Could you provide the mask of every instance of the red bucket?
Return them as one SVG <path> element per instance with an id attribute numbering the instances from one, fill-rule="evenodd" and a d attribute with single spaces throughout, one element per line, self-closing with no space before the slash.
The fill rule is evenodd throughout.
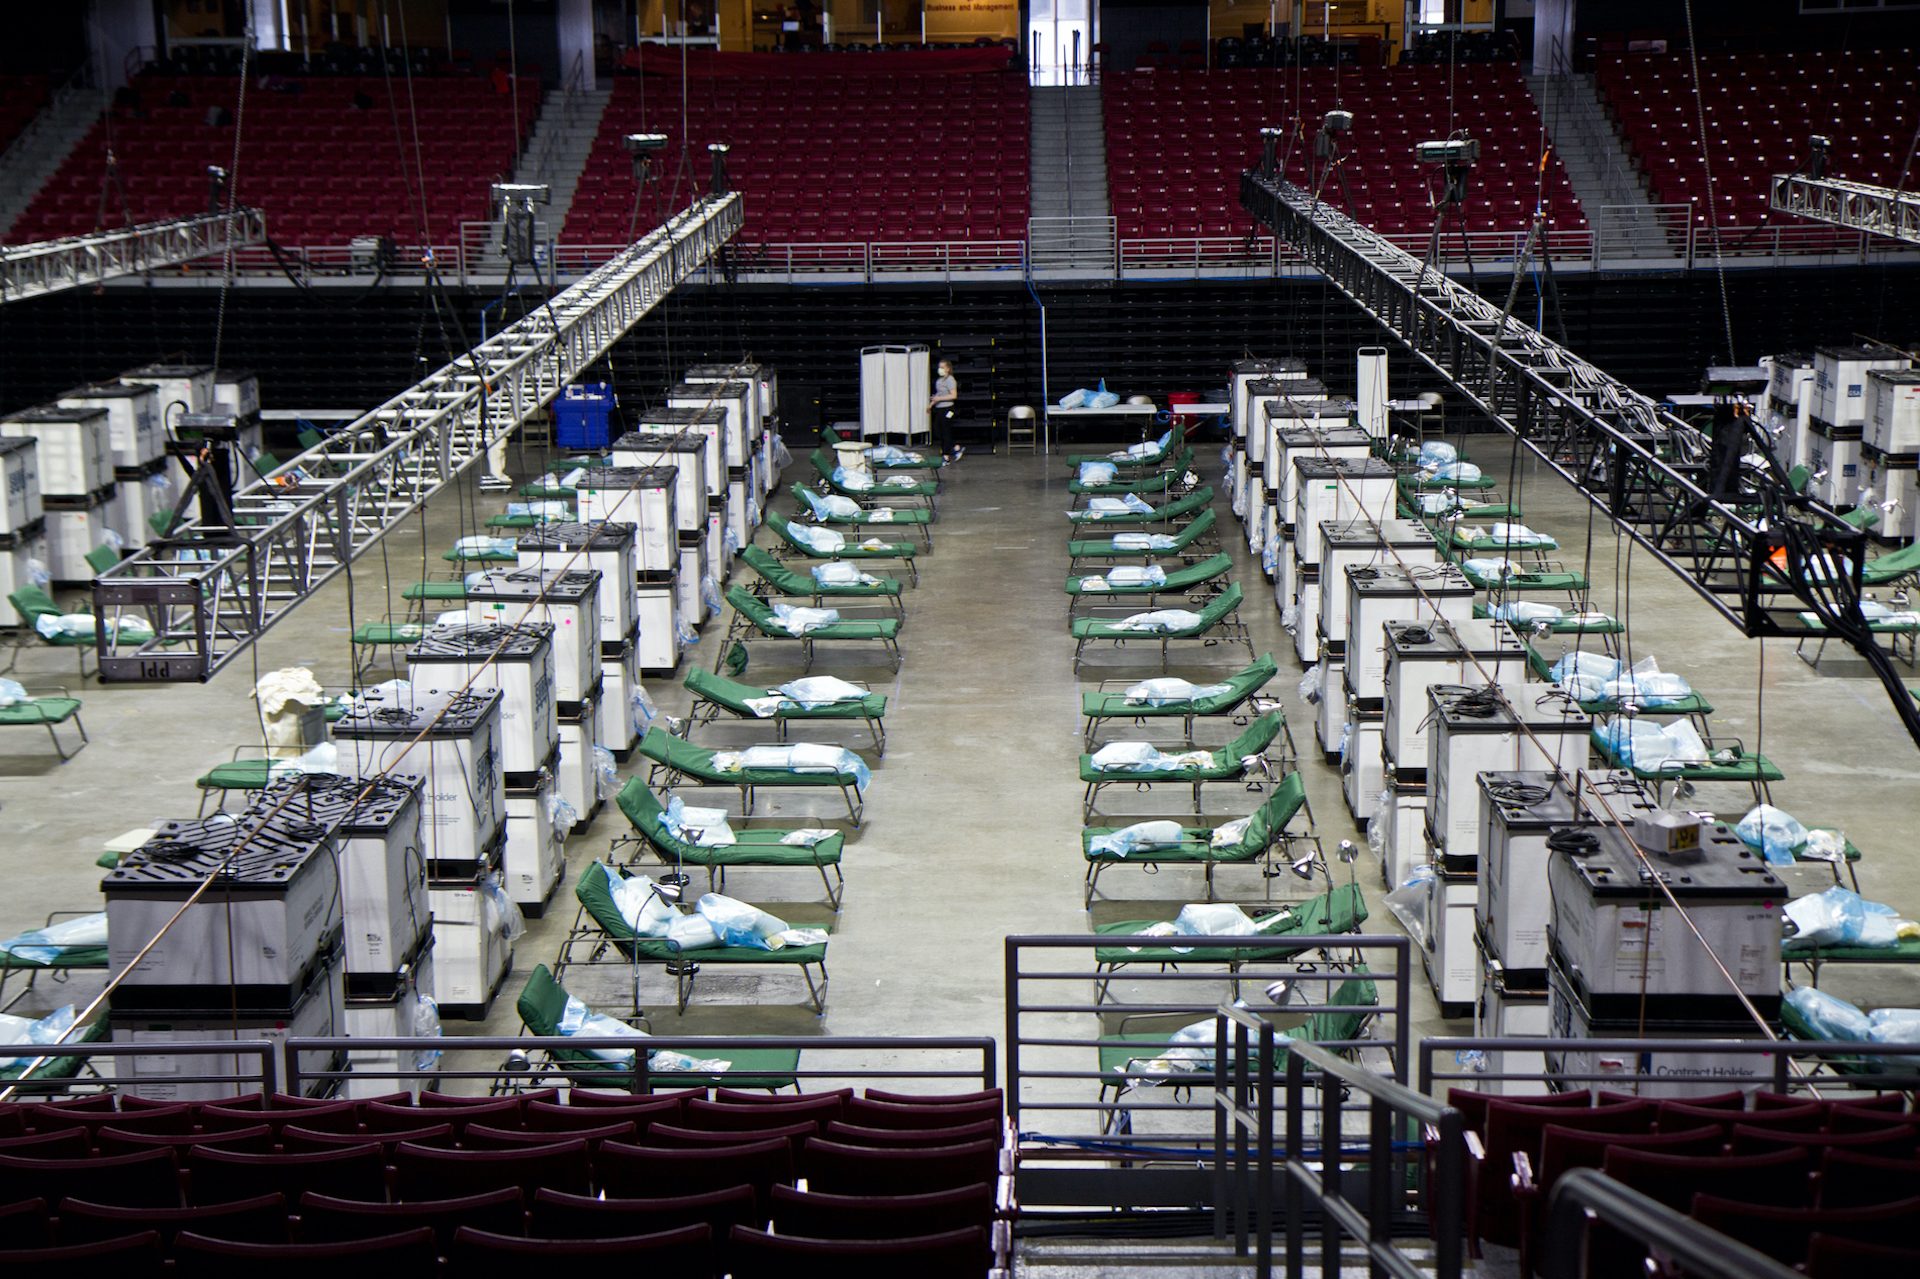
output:
<path id="1" fill-rule="evenodd" d="M 1194 392 L 1169 392 L 1167 398 L 1170 414 L 1170 426 L 1189 426 L 1193 424 L 1194 418 L 1179 411 L 1183 407 L 1201 403 L 1201 394 Z"/>

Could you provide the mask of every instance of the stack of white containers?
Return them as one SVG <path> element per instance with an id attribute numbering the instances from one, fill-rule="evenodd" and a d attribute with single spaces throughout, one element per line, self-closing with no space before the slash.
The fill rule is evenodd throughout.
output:
<path id="1" fill-rule="evenodd" d="M 1903 541 L 1913 539 L 1920 530 L 1920 494 L 1916 494 L 1916 478 L 1920 473 L 1920 371 L 1905 369 L 1876 370 L 1867 373 L 1867 415 L 1863 430 L 1863 457 L 1867 470 L 1865 501 L 1880 507 L 1880 518 L 1874 533 L 1884 538 Z"/>
<path id="2" fill-rule="evenodd" d="M 672 432 L 651 430 L 627 431 L 611 445 L 611 463 L 614 468 L 649 469 L 671 467 L 676 471 L 675 520 L 679 550 L 679 572 L 683 580 L 690 577 L 696 584 L 711 576 L 719 583 L 729 576 L 731 557 L 721 554 L 726 540 L 725 513 L 712 507 L 717 500 L 709 487 L 709 450 L 718 446 L 718 428 L 725 416 L 718 410 L 667 410 L 709 419 L 717 432 L 711 436 L 694 429 Z M 687 620 L 696 627 L 705 621 L 703 606 Z M 703 591 L 695 589 L 691 602 L 699 607 Z M 680 598 L 688 599 L 684 588 Z"/>
<path id="3" fill-rule="evenodd" d="M 767 499 L 778 479 L 773 463 L 773 437 L 777 415 L 777 374 L 770 366 L 752 362 L 697 365 L 686 370 L 685 383 L 693 386 L 745 382 L 752 388 L 745 417 L 747 490 L 757 512 L 764 512 L 768 504 Z"/>
<path id="4" fill-rule="evenodd" d="M 1868 374 L 1874 370 L 1903 370 L 1911 364 L 1904 355 L 1883 347 L 1833 347 L 1817 347 L 1814 355 L 1813 405 L 1809 422 L 1810 438 L 1807 464 L 1813 472 L 1806 492 L 1821 502 L 1844 509 L 1858 504 L 1865 495 L 1865 472 L 1862 455 L 1863 430 L 1867 420 Z"/>
<path id="5" fill-rule="evenodd" d="M 102 408 L 45 406 L 0 419 L 0 436 L 37 440 L 41 498 L 46 521 L 48 571 L 55 584 L 82 587 L 95 576 L 85 557 L 90 551 L 109 541 L 108 506 L 116 493 L 108 411 Z"/>
<path id="6" fill-rule="evenodd" d="M 170 512 L 175 495 L 166 472 L 165 437 L 159 426 L 156 388 L 148 383 L 121 381 L 80 386 L 61 395 L 57 405 L 66 409 L 99 408 L 108 414 L 108 432 L 115 488 L 107 507 L 107 525 L 122 539 L 122 549 L 130 552 L 145 544 L 155 533 L 150 521 L 164 512 Z"/>
<path id="7" fill-rule="evenodd" d="M 442 1016 L 482 1020 L 513 965 L 513 905 L 499 881 L 505 806 L 500 760 L 502 694 L 498 690 L 442 691 L 415 685 L 405 694 L 378 688 L 365 691 L 333 727 L 343 775 L 410 774 L 424 777 L 422 832 L 434 936 L 433 994 Z"/>
<path id="8" fill-rule="evenodd" d="M 33 438 L 0 438 L 0 626 L 17 627 L 23 620 L 7 597 L 31 584 L 46 564 L 47 540 L 37 461 L 38 445 Z"/>
<path id="9" fill-rule="evenodd" d="M 1813 360 L 1809 354 L 1787 353 L 1770 357 L 1769 387 L 1762 408 L 1762 422 L 1774 434 L 1776 459 L 1788 470 L 1807 464 L 1810 444 L 1810 420 L 1815 400 Z"/>
<path id="10" fill-rule="evenodd" d="M 438 1014 L 433 995 L 433 936 L 422 834 L 422 777 L 403 774 L 359 780 L 322 773 L 283 778 L 263 793 L 254 810 L 271 824 L 313 824 L 331 830 L 339 849 L 345 940 L 344 1034 L 364 1038 L 414 1037 L 438 1033 Z M 418 1094 L 423 1081 L 416 1075 L 397 1082 L 373 1072 L 413 1072 L 437 1070 L 438 1054 L 424 1053 L 404 1059 L 395 1051 L 354 1053 L 351 1068 L 370 1073 L 368 1078 L 347 1080 L 343 1090 L 348 1097 L 382 1096 L 400 1089 Z"/>
<path id="11" fill-rule="evenodd" d="M 597 574 L 598 631 L 601 690 L 597 705 L 597 743 L 623 759 L 640 735 L 634 707 L 640 687 L 634 565 L 638 528 L 634 523 L 611 521 L 589 524 L 573 522 L 544 524 L 518 539 L 519 569 L 557 572 L 567 569 L 583 569 Z"/>
<path id="12" fill-rule="evenodd" d="M 216 371 L 211 365 L 156 363 L 139 367 L 122 374 L 118 381 L 151 385 L 155 390 L 156 427 L 164 454 L 189 445 L 193 442 L 180 437 L 176 424 L 183 415 L 202 413 L 215 407 Z M 176 463 L 165 467 L 161 473 L 167 480 L 169 506 L 185 489 L 187 477 L 183 464 Z"/>
<path id="13" fill-rule="evenodd" d="M 669 407 L 695 410 L 718 409 L 722 415 L 718 464 L 725 468 L 722 474 L 727 508 L 727 527 L 734 537 L 736 546 L 747 546 L 762 517 L 762 503 L 755 499 L 748 461 L 754 454 L 749 435 L 751 424 L 757 419 L 758 389 L 747 381 L 701 382 L 684 382 L 668 389 L 665 399 Z M 642 429 L 651 429 L 651 420 L 641 423 Z"/>
<path id="14" fill-rule="evenodd" d="M 318 824 L 223 816 L 157 823 L 152 840 L 126 857 L 101 883 L 107 912 L 111 977 L 116 984 L 108 1007 L 114 1042 L 147 1045 L 152 1050 L 115 1060 L 120 1087 L 147 1100 L 196 1101 L 232 1094 L 231 1077 L 249 1066 L 234 1055 L 175 1056 L 164 1047 L 177 1041 L 267 1041 L 280 1047 L 288 1038 L 338 1035 L 343 1021 L 344 965 L 338 845 L 325 826 Z M 211 878 L 218 886 L 191 904 L 188 900 Z M 191 1078 L 225 1074 L 229 1080 Z"/>
<path id="15" fill-rule="evenodd" d="M 681 590 L 679 581 L 681 560 L 677 511 L 678 471 L 670 468 L 595 468 L 589 471 L 576 490 L 577 515 L 581 522 L 611 521 L 630 522 L 639 528 L 635 554 L 635 610 L 638 620 L 639 665 L 644 671 L 670 673 L 680 658 Z"/>

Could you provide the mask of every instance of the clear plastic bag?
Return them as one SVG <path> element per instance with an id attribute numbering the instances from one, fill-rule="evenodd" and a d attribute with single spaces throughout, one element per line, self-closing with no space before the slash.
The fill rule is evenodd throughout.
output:
<path id="1" fill-rule="evenodd" d="M 657 705 L 643 687 L 636 685 L 629 698 L 633 726 L 637 734 L 643 735 L 658 718 L 660 713 Z"/>
<path id="2" fill-rule="evenodd" d="M 765 949 L 780 949 L 784 945 L 779 936 L 789 930 L 789 925 L 783 920 L 747 903 L 716 893 L 706 893 L 699 898 L 695 906 L 696 913 L 706 920 L 723 946 Z"/>
<path id="3" fill-rule="evenodd" d="M 1428 945 L 1426 923 L 1429 914 L 1430 900 L 1439 883 L 1432 864 L 1423 864 L 1414 868 L 1402 884 L 1385 895 L 1383 901 L 1411 938 L 1416 948 L 1424 949 Z"/>
<path id="4" fill-rule="evenodd" d="M 1156 564 L 1141 566 L 1117 566 L 1108 570 L 1104 577 L 1109 587 L 1152 587 L 1165 585 L 1167 575 L 1164 568 Z"/>
<path id="5" fill-rule="evenodd" d="M 1793 850 L 1807 842 L 1809 832 L 1799 821 L 1786 812 L 1768 804 L 1754 806 L 1735 826 L 1735 834 L 1749 846 L 1759 849 L 1768 863 L 1778 865 L 1791 864 L 1794 860 Z"/>
<path id="6" fill-rule="evenodd" d="M 676 618 L 676 633 L 683 648 L 690 648 L 696 646 L 699 642 L 700 637 L 693 627 L 683 618 Z"/>
<path id="7" fill-rule="evenodd" d="M 1077 388 L 1062 396 L 1056 403 L 1056 407 L 1064 409 L 1072 409 L 1084 407 L 1090 395 L 1089 391 L 1084 388 Z"/>
<path id="8" fill-rule="evenodd" d="M 1160 677 L 1141 681 L 1128 687 L 1124 694 L 1125 702 L 1130 705 L 1164 706 L 1190 702 L 1203 698 L 1219 696 L 1228 691 L 1229 685 L 1224 683 L 1197 685 L 1178 677 Z"/>
<path id="9" fill-rule="evenodd" d="M 22 703 L 30 700 L 30 696 L 22 684 L 11 679 L 0 679 L 0 706 L 10 706 Z"/>
<path id="10" fill-rule="evenodd" d="M 1117 467 L 1112 462 L 1085 462 L 1078 467 L 1076 478 L 1081 485 L 1094 486 L 1114 483 L 1117 473 Z"/>
<path id="11" fill-rule="evenodd" d="M 1310 704 L 1317 704 L 1319 700 L 1319 673 L 1317 664 L 1307 667 L 1300 678 L 1297 687 L 1297 691 L 1302 700 Z"/>
<path id="12" fill-rule="evenodd" d="M 622 918 L 637 937 L 665 938 L 673 921 L 680 913 L 656 891 L 655 880 L 645 875 L 623 877 L 609 865 L 606 876 L 611 897 Z"/>
<path id="13" fill-rule="evenodd" d="M 723 610 L 723 598 L 718 581 L 711 573 L 702 578 L 701 595 L 703 601 L 711 613 L 718 614 Z"/>
<path id="14" fill-rule="evenodd" d="M 1663 726 L 1645 720 L 1615 718 L 1606 725 L 1603 735 L 1616 757 L 1630 767 L 1647 772 L 1678 771 L 1690 765 L 1705 764 L 1709 754 L 1695 729 L 1683 719 Z"/>
<path id="15" fill-rule="evenodd" d="M 96 912 L 26 932 L 0 943 L 0 949 L 23 960 L 44 964 L 55 963 L 69 948 L 105 946 L 108 941 L 107 916 L 105 912 Z"/>
<path id="16" fill-rule="evenodd" d="M 1849 945 L 1864 944 L 1868 921 L 1870 903 L 1852 891 L 1836 885 L 1820 893 L 1803 896 L 1788 903 L 1783 913 L 1792 927 L 1787 938 L 1789 947 Z M 1880 910 L 1891 914 L 1890 908 L 1879 906 Z"/>
<path id="17" fill-rule="evenodd" d="M 546 805 L 548 818 L 556 837 L 564 843 L 579 820 L 579 815 L 575 807 L 556 790 L 549 793 Z"/>
<path id="18" fill-rule="evenodd" d="M 661 818 L 661 824 L 670 834 L 687 843 L 708 847 L 728 847 L 737 843 L 737 838 L 728 821 L 728 815 L 724 809 L 687 806 L 680 796 L 672 796 Z"/>
<path id="19" fill-rule="evenodd" d="M 665 939 L 669 949 L 675 952 L 715 947 L 721 944 L 719 938 L 712 925 L 705 917 L 697 914 L 676 914 L 669 924 Z"/>
<path id="20" fill-rule="evenodd" d="M 1298 606 L 1290 603 L 1282 607 L 1280 614 L 1280 623 L 1283 630 L 1290 634 L 1297 634 L 1300 622 L 1300 612 Z"/>
<path id="21" fill-rule="evenodd" d="M 1183 906 L 1173 922 L 1178 936 L 1253 936 L 1259 931 L 1257 924 L 1239 906 L 1229 903 L 1194 903 Z"/>
<path id="22" fill-rule="evenodd" d="M 42 1046 L 56 1044 L 72 1029 L 76 1021 L 76 1009 L 69 1003 L 38 1019 L 0 1014 L 0 1044 Z M 30 1052 L 27 1056 L 0 1057 L 0 1068 L 24 1067 L 40 1054 Z"/>
<path id="23" fill-rule="evenodd" d="M 1233 820 L 1215 828 L 1209 838 L 1210 846 L 1215 849 L 1236 847 L 1244 841 L 1252 820 L 1251 816 Z"/>
<path id="24" fill-rule="evenodd" d="M 789 527 L 795 539 L 817 554 L 830 555 L 840 553 L 846 546 L 846 538 L 837 531 L 816 526 L 790 522 Z"/>
<path id="25" fill-rule="evenodd" d="M 410 1033 L 413 1038 L 434 1039 L 443 1037 L 444 1030 L 437 1003 L 429 994 L 416 991 Z M 413 1070 L 420 1071 L 432 1069 L 437 1061 L 443 1056 L 442 1050 L 434 1047 L 420 1047 L 415 1050 L 413 1057 Z"/>
<path id="26" fill-rule="evenodd" d="M 27 578 L 31 584 L 44 588 L 52 582 L 49 568 L 45 561 L 36 558 L 28 559 Z"/>
<path id="27" fill-rule="evenodd" d="M 1367 844 L 1374 857 L 1384 865 L 1387 824 L 1393 811 L 1392 797 L 1389 791 L 1383 789 L 1376 798 L 1375 813 L 1366 821 L 1365 832 Z"/>
<path id="28" fill-rule="evenodd" d="M 861 700 L 868 694 L 861 687 L 834 676 L 808 676 L 779 685 L 775 690 L 803 708 L 811 708 Z"/>
<path id="29" fill-rule="evenodd" d="M 1869 1036 L 1871 1025 L 1867 1014 L 1851 1003 L 1810 986 L 1795 988 L 1786 994 L 1786 1000 L 1822 1038 L 1837 1040 L 1866 1040 Z"/>
<path id="30" fill-rule="evenodd" d="M 516 941 L 526 933 L 525 918 L 517 904 L 508 896 L 496 871 L 485 876 L 480 883 L 484 918 L 489 929 L 509 942 Z"/>
<path id="31" fill-rule="evenodd" d="M 1153 634 L 1190 630 L 1200 625 L 1202 619 L 1200 614 L 1191 610 L 1165 609 L 1134 614 L 1109 624 L 1114 628 Z"/>
<path id="32" fill-rule="evenodd" d="M 1440 466 L 1458 461 L 1458 452 L 1456 446 L 1443 441 L 1424 441 L 1419 448 L 1418 464 L 1421 469 L 1436 469 Z"/>
<path id="33" fill-rule="evenodd" d="M 776 474 L 786 469 L 793 461 L 792 455 L 785 443 L 782 434 L 774 433 L 772 437 L 772 462 Z"/>
<path id="34" fill-rule="evenodd" d="M 594 746 L 592 750 L 592 762 L 596 780 L 596 796 L 603 801 L 619 791 L 621 783 L 618 765 L 611 750 L 601 746 Z"/>
<path id="35" fill-rule="evenodd" d="M 799 636 L 837 624 L 842 619 L 838 610 L 827 608 L 816 608 L 775 603 L 770 607 L 776 621 L 790 635 Z"/>
<path id="36" fill-rule="evenodd" d="M 1184 831 L 1178 822 L 1163 819 L 1136 823 L 1104 835 L 1092 836 L 1088 849 L 1095 854 L 1125 857 L 1140 852 L 1180 845 L 1184 840 Z"/>

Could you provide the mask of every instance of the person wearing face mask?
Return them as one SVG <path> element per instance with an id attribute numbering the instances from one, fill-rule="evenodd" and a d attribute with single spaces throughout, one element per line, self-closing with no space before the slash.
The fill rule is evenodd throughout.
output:
<path id="1" fill-rule="evenodd" d="M 946 461 L 959 461 L 964 455 L 964 448 L 955 443 L 953 432 L 957 409 L 959 388 L 951 360 L 941 359 L 937 365 L 934 392 L 929 402 L 933 437 Z"/>

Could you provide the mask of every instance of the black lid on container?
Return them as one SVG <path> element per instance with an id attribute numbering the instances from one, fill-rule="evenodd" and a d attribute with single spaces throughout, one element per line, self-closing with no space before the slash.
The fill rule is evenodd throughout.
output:
<path id="1" fill-rule="evenodd" d="M 766 366 L 756 362 L 747 361 L 736 363 L 715 363 L 695 365 L 687 370 L 685 381 L 726 380 L 744 378 L 757 378 L 766 371 Z"/>
<path id="2" fill-rule="evenodd" d="M 552 643 L 554 625 L 542 622 L 523 622 L 512 625 L 485 625 L 443 628 L 431 631 L 417 644 L 407 650 L 407 661 L 459 660 L 466 661 L 493 655 L 500 661 L 531 660 Z"/>
<path id="3" fill-rule="evenodd" d="M 639 468 L 631 467 L 593 468 L 580 480 L 580 488 L 633 489 L 671 487 L 678 483 L 678 470 L 672 467 Z"/>
<path id="4" fill-rule="evenodd" d="M 719 425 L 725 421 L 725 410 L 712 406 L 682 406 L 666 405 L 652 408 L 634 415 L 635 430 L 644 432 L 659 428 L 674 432 L 701 425 Z"/>
<path id="5" fill-rule="evenodd" d="M 682 382 L 668 389 L 665 396 L 669 401 L 698 399 L 703 403 L 713 399 L 746 398 L 754 393 L 753 384 L 745 381 L 696 382 Z"/>
<path id="6" fill-rule="evenodd" d="M 215 817 L 163 822 L 155 830 L 154 837 L 128 855 L 102 881 L 102 892 L 149 891 L 184 891 L 210 878 L 238 885 L 277 887 L 290 883 L 311 858 L 329 854 L 332 846 L 324 824 L 288 821 L 265 824 L 252 818 Z"/>
<path id="7" fill-rule="evenodd" d="M 690 431 L 662 431 L 632 430 L 626 432 L 612 442 L 611 449 L 621 451 L 644 451 L 662 454 L 685 452 L 703 452 L 706 447 L 706 436 Z M 689 410 L 689 412 L 711 414 L 717 423 L 722 416 L 719 410 Z"/>
<path id="8" fill-rule="evenodd" d="M 1783 904 L 1788 896 L 1785 884 L 1769 870 L 1759 852 L 1741 841 L 1724 822 L 1702 828 L 1699 851 L 1671 861 L 1656 853 L 1649 853 L 1644 864 L 1630 841 L 1618 828 L 1607 825 L 1591 828 L 1597 846 L 1587 851 L 1561 853 L 1591 897 L 1616 899 L 1645 899 L 1661 892 L 1651 880 L 1656 873 L 1678 899 L 1772 900 Z"/>
<path id="9" fill-rule="evenodd" d="M 504 695 L 494 688 L 459 691 L 415 688 L 406 702 L 368 694 L 334 724 L 331 732 L 338 738 L 409 739 L 426 732 L 429 738 L 465 738 L 484 728 L 489 717 L 497 721 Z"/>
<path id="10" fill-rule="evenodd" d="M 1282 373 L 1304 373 L 1307 367 L 1304 359 L 1300 357 L 1283 356 L 1268 358 L 1246 358 L 1234 361 L 1231 367 L 1231 372 L 1239 374 Z"/>
<path id="11" fill-rule="evenodd" d="M 129 370 L 125 377 L 138 377 L 142 375 L 172 378 L 198 376 L 218 371 L 212 365 L 183 363 L 154 362 Z"/>
<path id="12" fill-rule="evenodd" d="M 86 422 L 107 416 L 106 408 L 90 406 L 62 407 L 51 405 L 41 405 L 4 416 L 0 421 L 30 424 L 53 424 Z"/>
<path id="13" fill-rule="evenodd" d="M 594 599 L 598 594 L 600 574 L 597 570 L 585 569 L 563 570 L 530 567 L 488 572 L 465 588 L 468 600 L 504 600 L 534 602 L 579 603 Z"/>
<path id="14" fill-rule="evenodd" d="M 103 400 L 133 398 L 156 393 L 158 388 L 153 384 L 134 381 L 99 382 L 80 385 L 62 393 L 57 399 Z"/>
<path id="15" fill-rule="evenodd" d="M 419 804 L 425 779 L 414 774 L 390 774 L 382 777 L 352 778 L 318 773 L 293 775 L 275 782 L 265 789 L 248 816 L 275 826 L 287 824 L 321 825 L 341 836 L 380 835 L 407 816 L 410 808 Z"/>
<path id="16" fill-rule="evenodd" d="M 580 522 L 570 521 L 543 524 L 519 537 L 517 544 L 520 551 L 618 550 L 633 543 L 637 536 L 638 526 L 630 522 L 607 521 Z"/>

